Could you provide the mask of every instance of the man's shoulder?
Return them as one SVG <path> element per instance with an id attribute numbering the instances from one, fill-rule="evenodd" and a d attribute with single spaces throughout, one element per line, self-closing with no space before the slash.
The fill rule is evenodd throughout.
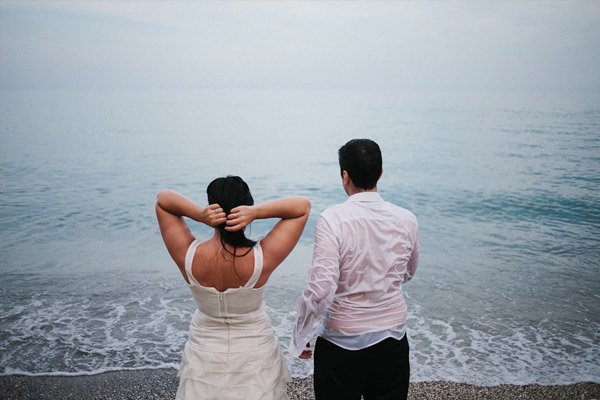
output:
<path id="1" fill-rule="evenodd" d="M 357 204 L 347 201 L 342 203 L 336 204 L 327 208 L 321 212 L 320 217 L 331 223 L 337 221 L 339 222 L 343 220 L 360 218 L 361 215 L 367 219 L 369 214 L 362 214 L 362 211 L 355 208 Z M 415 223 L 417 225 L 417 219 L 414 213 L 407 209 L 385 200 L 380 203 L 384 206 L 378 206 L 376 213 L 382 212 L 384 214 L 389 216 L 392 215 L 397 218 Z"/>
<path id="2" fill-rule="evenodd" d="M 348 207 L 348 202 L 343 202 L 331 206 L 322 211 L 320 215 L 325 218 L 338 216 L 343 213 L 347 211 Z"/>
<path id="3" fill-rule="evenodd" d="M 327 208 L 320 213 L 319 219 L 323 222 L 325 222 L 329 225 L 334 226 L 349 218 L 347 217 L 350 213 L 347 207 L 349 203 L 343 202 L 331 206 Z"/>
<path id="4" fill-rule="evenodd" d="M 414 213 L 411 211 L 407 209 L 386 201 L 387 202 L 385 202 L 387 206 L 394 214 L 403 219 L 406 220 L 413 222 L 417 225 L 417 219 Z"/>

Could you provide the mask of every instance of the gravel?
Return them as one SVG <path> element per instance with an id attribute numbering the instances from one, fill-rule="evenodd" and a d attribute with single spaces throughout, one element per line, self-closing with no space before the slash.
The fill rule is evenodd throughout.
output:
<path id="1" fill-rule="evenodd" d="M 174 399 L 178 381 L 175 369 L 158 369 L 152 370 L 118 371 L 86 376 L 26 376 L 20 375 L 0 376 L 0 399 L 9 400 L 44 399 L 89 399 L 100 400 L 109 399 L 113 400 L 128 399 Z M 581 383 L 566 385 L 543 386 L 539 385 L 517 385 L 479 386 L 448 382 L 416 382 L 411 384 L 409 391 L 409 399 L 414 400 L 456 399 L 491 400 L 499 399 L 590 400 L 600 400 L 600 383 Z M 290 400 L 309 400 L 314 399 L 312 388 L 312 376 L 304 379 L 295 379 L 287 385 Z"/>

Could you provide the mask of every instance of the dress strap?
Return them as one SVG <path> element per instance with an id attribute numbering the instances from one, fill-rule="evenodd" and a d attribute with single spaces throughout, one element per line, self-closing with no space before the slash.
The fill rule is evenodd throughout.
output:
<path id="1" fill-rule="evenodd" d="M 194 240 L 190 245 L 187 251 L 185 259 L 185 270 L 190 284 L 193 283 L 199 285 L 199 284 L 192 274 L 192 264 L 196 249 L 200 243 L 198 240 Z"/>
<path id="2" fill-rule="evenodd" d="M 246 288 L 253 288 L 259 279 L 261 275 L 263 266 L 263 254 L 262 249 L 259 242 L 253 247 L 254 253 L 254 270 L 252 275 L 248 281 L 244 286 Z"/>

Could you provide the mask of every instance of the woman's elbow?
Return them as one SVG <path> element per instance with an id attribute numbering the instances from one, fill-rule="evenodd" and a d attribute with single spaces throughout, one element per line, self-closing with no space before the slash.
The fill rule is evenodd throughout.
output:
<path id="1" fill-rule="evenodd" d="M 309 197 L 305 196 L 301 196 L 300 199 L 301 199 L 301 203 L 303 214 L 306 215 L 310 214 L 311 208 L 311 202 Z"/>
<path id="2" fill-rule="evenodd" d="M 164 188 L 158 191 L 156 198 L 156 204 L 160 204 L 169 193 L 171 191 L 168 189 Z"/>

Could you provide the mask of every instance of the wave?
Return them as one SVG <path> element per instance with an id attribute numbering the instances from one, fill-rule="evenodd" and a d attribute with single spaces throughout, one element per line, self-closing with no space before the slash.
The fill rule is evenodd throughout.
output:
<path id="1" fill-rule="evenodd" d="M 23 287 L 7 292 L 5 309 L 0 316 L 0 350 L 0 375 L 57 376 L 95 375 L 106 372 L 169 368 L 177 370 L 194 303 L 180 281 L 165 278 L 164 274 L 148 275 L 146 284 L 122 282 L 120 286 L 115 282 L 123 278 L 115 276 L 116 281 L 98 287 L 91 285 L 75 293 L 69 282 L 61 280 L 62 288 L 56 283 L 52 298 L 47 292 L 23 297 Z M 595 322 L 557 321 L 549 318 L 520 320 L 510 316 L 502 316 L 480 304 L 456 308 L 456 304 L 472 304 L 478 298 L 467 298 L 467 293 L 455 285 L 448 289 L 441 287 L 436 288 L 437 297 L 454 296 L 448 310 L 423 300 L 416 294 L 427 293 L 424 282 L 412 282 L 406 297 L 410 307 L 408 333 L 411 346 L 411 369 L 413 381 L 449 381 L 482 385 L 513 384 L 569 384 L 581 382 L 600 382 L 600 346 L 600 324 Z M 266 309 L 271 318 L 274 331 L 287 358 L 288 366 L 293 377 L 302 378 L 313 374 L 313 363 L 288 356 L 287 347 L 295 318 L 296 300 L 304 278 L 290 274 L 275 276 L 265 295 Z M 6 279 L 18 278 L 6 273 Z M 504 299 L 503 304 L 512 300 Z"/>
<path id="2" fill-rule="evenodd" d="M 17 369 L 9 369 L 2 373 L 0 373 L 0 376 L 12 376 L 16 375 L 27 376 L 62 376 L 66 377 L 79 376 L 91 376 L 109 372 L 130 371 L 148 370 L 171 369 L 179 370 L 179 364 L 167 364 L 162 365 L 134 367 L 109 367 L 91 371 L 75 371 L 77 372 L 66 371 L 33 372 L 24 371 Z"/>

